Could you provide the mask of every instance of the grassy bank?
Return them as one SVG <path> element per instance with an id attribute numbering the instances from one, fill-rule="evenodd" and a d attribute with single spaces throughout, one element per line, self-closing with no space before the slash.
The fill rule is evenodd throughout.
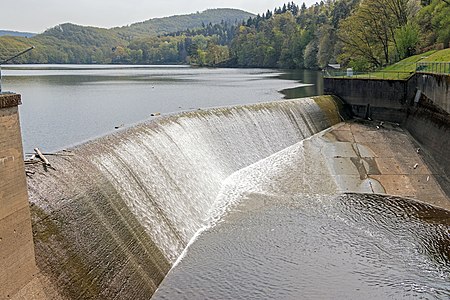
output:
<path id="1" fill-rule="evenodd" d="M 353 78 L 385 79 L 406 79 L 412 75 L 416 71 L 417 63 L 450 62 L 450 47 L 449 49 L 439 50 L 434 50 L 423 53 L 409 57 L 396 63 L 374 72 L 364 72 L 360 73 L 354 72 Z M 348 77 L 343 72 L 343 77 Z"/>

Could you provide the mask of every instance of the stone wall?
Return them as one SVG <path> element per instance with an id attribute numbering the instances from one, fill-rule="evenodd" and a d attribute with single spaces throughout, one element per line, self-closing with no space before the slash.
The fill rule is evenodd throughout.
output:
<path id="1" fill-rule="evenodd" d="M 35 260 L 26 182 L 26 177 L 24 167 L 21 135 L 18 111 L 18 107 L 21 103 L 21 95 L 13 94 L 0 94 L 0 299 L 7 299 L 12 297 L 15 293 L 29 282 L 37 272 Z"/>

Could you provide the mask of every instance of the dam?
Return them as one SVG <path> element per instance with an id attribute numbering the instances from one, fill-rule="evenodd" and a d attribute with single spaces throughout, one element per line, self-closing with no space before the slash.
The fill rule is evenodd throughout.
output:
<path id="1" fill-rule="evenodd" d="M 367 269 L 358 269 L 346 264 L 347 273 L 333 273 L 336 277 L 347 278 L 350 287 L 339 296 L 361 295 L 375 285 L 390 286 L 390 280 L 403 279 L 401 287 L 381 293 L 372 292 L 373 297 L 389 295 L 449 296 L 450 262 L 448 237 L 450 200 L 443 184 L 447 175 L 434 156 L 397 123 L 351 119 L 351 112 L 343 101 L 333 96 L 315 97 L 189 112 L 158 118 L 49 156 L 49 164 L 34 164 L 26 167 L 37 272 L 29 285 L 12 292 L 12 299 L 149 299 L 156 291 L 155 298 L 172 299 L 179 297 L 198 298 L 220 298 L 245 296 L 249 290 L 255 296 L 294 297 L 298 291 L 288 289 L 295 281 L 284 280 L 286 290 L 279 289 L 278 275 L 297 262 L 296 255 L 320 251 L 318 257 L 333 257 L 347 262 L 358 261 L 357 256 L 384 253 L 382 258 L 374 262 L 360 261 Z M 268 281 L 263 275 L 269 270 L 256 267 L 254 281 L 242 282 L 243 287 L 235 294 L 225 293 L 234 282 L 228 277 L 202 283 L 213 275 L 207 265 L 225 269 L 232 257 L 245 268 L 247 262 L 264 265 L 258 258 L 277 259 L 293 253 L 284 263 L 275 263 L 280 269 Z M 295 253 L 292 237 L 307 236 L 311 233 L 302 227 L 316 230 L 311 243 Z M 389 260 L 394 271 L 385 280 L 372 280 L 383 275 L 373 271 Z M 343 246 L 346 241 L 354 241 L 359 254 L 331 256 L 333 249 L 353 252 Z M 262 232 L 272 232 L 283 246 L 290 243 L 292 247 L 266 248 L 262 241 L 275 242 Z M 323 240 L 331 231 L 327 229 L 337 220 L 345 225 Z M 407 249 L 407 257 L 385 255 L 393 250 Z M 236 240 L 242 246 L 225 253 L 223 244 L 236 245 Z M 208 256 L 211 260 L 202 270 L 197 264 L 202 259 L 208 262 Z M 305 266 L 311 273 L 320 261 Z M 412 279 L 404 276 L 409 270 L 417 271 Z M 400 237 L 396 247 L 383 247 Z M 361 278 L 356 273 L 370 280 L 358 287 Z M 182 285 L 176 279 L 193 277 Z M 381 242 L 376 249 L 368 246 L 375 241 Z M 359 239 L 362 231 L 372 238 Z M 184 252 L 191 243 L 193 251 Z M 326 270 L 334 268 L 325 261 Z M 333 238 L 339 245 L 328 243 Z M 323 243 L 330 250 L 324 252 Z M 282 294 L 271 294 L 276 289 Z M 299 273 L 291 272 L 293 279 Z"/>

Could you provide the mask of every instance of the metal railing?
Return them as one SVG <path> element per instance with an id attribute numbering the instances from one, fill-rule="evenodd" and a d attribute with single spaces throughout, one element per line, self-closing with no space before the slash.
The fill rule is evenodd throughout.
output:
<path id="1" fill-rule="evenodd" d="M 353 78 L 358 79 L 373 79 L 396 80 L 403 80 L 407 79 L 415 73 L 425 73 L 446 75 L 450 75 L 450 62 L 416 62 L 412 63 L 398 63 L 392 66 L 396 69 L 391 71 L 387 70 L 357 72 L 350 69 L 346 70 L 323 70 L 323 78 L 345 78 L 349 79 Z"/>
<path id="2" fill-rule="evenodd" d="M 445 75 L 449 75 L 450 73 L 450 62 L 418 62 L 416 65 L 416 72 L 423 73 L 441 74 Z"/>
<path id="3" fill-rule="evenodd" d="M 396 80 L 400 80 L 409 78 L 410 76 L 414 74 L 414 71 L 410 72 L 406 71 L 371 71 L 359 72 L 353 71 L 351 72 L 338 70 L 332 71 L 325 70 L 323 73 L 323 78 L 346 78 L 351 79 L 349 78 L 360 79 L 373 79 Z"/>

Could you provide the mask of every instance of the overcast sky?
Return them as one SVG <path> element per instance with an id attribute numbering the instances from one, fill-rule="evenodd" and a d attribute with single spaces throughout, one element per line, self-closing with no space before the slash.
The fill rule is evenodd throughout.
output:
<path id="1" fill-rule="evenodd" d="M 2 0 L 0 4 L 0 29 L 6 30 L 25 31 L 39 33 L 58 24 L 69 22 L 82 25 L 89 25 L 108 28 L 125 25 L 157 17 L 161 17 L 179 14 L 186 14 L 211 8 L 239 8 L 254 13 L 262 13 L 269 9 L 280 6 L 289 1 L 262 0 L 145 0 Z M 309 6 L 319 0 L 293 1 L 299 5 L 304 2 Z"/>

